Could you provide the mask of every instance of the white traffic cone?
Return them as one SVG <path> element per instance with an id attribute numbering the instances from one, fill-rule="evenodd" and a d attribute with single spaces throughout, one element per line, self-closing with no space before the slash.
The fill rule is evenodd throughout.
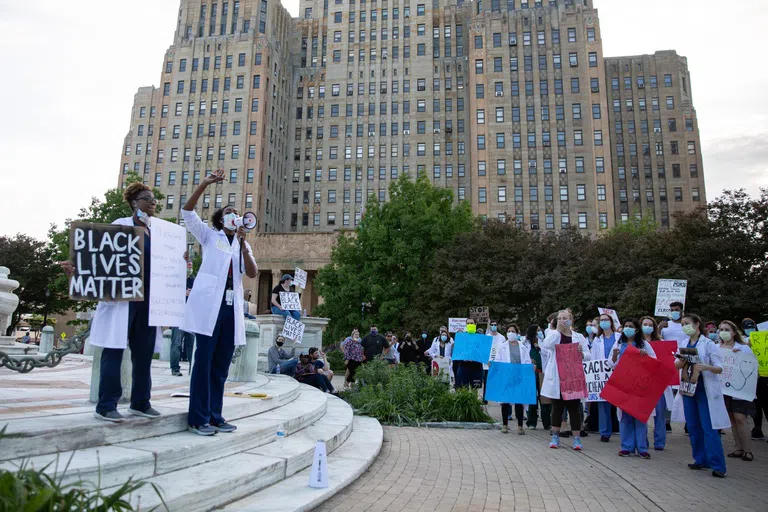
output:
<path id="1" fill-rule="evenodd" d="M 309 487 L 318 488 L 327 488 L 329 485 L 329 481 L 327 461 L 326 443 L 322 440 L 318 440 L 315 450 L 313 462 L 311 468 L 309 482 Z"/>

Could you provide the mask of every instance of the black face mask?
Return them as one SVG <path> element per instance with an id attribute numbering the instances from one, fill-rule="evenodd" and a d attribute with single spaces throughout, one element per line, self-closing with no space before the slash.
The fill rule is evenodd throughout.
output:
<path id="1" fill-rule="evenodd" d="M 282 347 L 284 343 L 285 342 L 276 342 L 276 344 L 278 347 Z"/>

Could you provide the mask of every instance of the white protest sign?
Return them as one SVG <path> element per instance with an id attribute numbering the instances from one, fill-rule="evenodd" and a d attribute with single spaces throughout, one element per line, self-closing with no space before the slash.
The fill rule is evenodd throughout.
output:
<path id="1" fill-rule="evenodd" d="M 758 374 L 758 361 L 754 354 L 744 351 L 739 351 L 735 352 L 729 349 L 720 347 L 719 349 L 722 361 L 722 366 L 723 370 L 721 375 L 722 389 L 724 395 L 728 395 L 735 399 L 745 400 L 751 402 L 756 398 L 756 390 Z"/>
<path id="2" fill-rule="evenodd" d="M 184 253 L 187 248 L 186 229 L 179 225 L 157 218 L 153 218 L 150 229 L 151 235 L 151 255 L 149 310 L 149 326 L 180 327 L 185 316 L 187 265 L 184 259 Z"/>
<path id="3" fill-rule="evenodd" d="M 305 324 L 288 316 L 286 318 L 283 330 L 281 334 L 283 337 L 288 338 L 294 340 L 296 344 L 301 344 L 305 328 Z"/>
<path id="4" fill-rule="evenodd" d="M 768 321 L 765 321 L 758 324 L 757 323 L 757 327 L 758 331 L 768 331 Z"/>
<path id="5" fill-rule="evenodd" d="M 601 393 L 608 380 L 612 374 L 613 369 L 611 368 L 607 359 L 584 361 L 583 365 L 587 386 L 588 394 L 586 402 L 601 402 L 606 401 L 601 398 Z"/>
<path id="6" fill-rule="evenodd" d="M 614 330 L 621 326 L 619 318 L 617 313 L 614 309 L 602 308 L 598 307 L 599 315 L 606 315 L 610 316 L 613 320 L 614 324 Z"/>
<path id="7" fill-rule="evenodd" d="M 455 333 L 466 330 L 467 318 L 449 318 L 448 329 L 450 333 Z"/>
<path id="8" fill-rule="evenodd" d="M 296 286 L 302 289 L 305 289 L 307 285 L 307 272 L 297 267 L 296 266 L 293 281 Z"/>
<path id="9" fill-rule="evenodd" d="M 432 374 L 435 378 L 441 376 L 444 380 L 449 382 L 452 386 L 454 383 L 454 378 L 452 374 L 450 362 L 448 358 L 439 355 L 432 359 Z"/>
<path id="10" fill-rule="evenodd" d="M 663 279 L 658 279 L 655 313 L 656 316 L 661 316 L 670 317 L 670 310 L 669 305 L 673 302 L 680 302 L 685 305 L 687 286 L 687 280 Z"/>
<path id="11" fill-rule="evenodd" d="M 299 294 L 294 292 L 280 292 L 280 302 L 281 306 L 284 310 L 291 311 L 301 311 L 301 306 L 300 301 Z"/>

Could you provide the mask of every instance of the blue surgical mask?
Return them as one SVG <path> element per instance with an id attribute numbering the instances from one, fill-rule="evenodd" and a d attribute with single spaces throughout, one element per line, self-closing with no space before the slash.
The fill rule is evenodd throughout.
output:
<path id="1" fill-rule="evenodd" d="M 716 332 L 714 333 L 708 333 L 707 337 L 711 340 L 717 342 L 719 341 L 719 338 L 717 333 Z"/>
<path id="2" fill-rule="evenodd" d="M 427 334 L 426 333 L 422 333 L 421 335 L 422 339 L 426 339 L 427 338 Z"/>
<path id="3" fill-rule="evenodd" d="M 681 312 L 677 311 L 672 311 L 670 315 L 672 319 L 673 320 L 677 321 L 678 320 L 681 318 Z"/>
<path id="4" fill-rule="evenodd" d="M 611 328 L 612 327 L 612 323 L 609 321 L 600 321 L 600 326 L 603 330 L 607 330 Z"/>
<path id="5" fill-rule="evenodd" d="M 564 319 L 563 324 L 566 327 L 570 327 L 572 325 L 572 321 L 570 320 L 565 320 Z"/>
<path id="6" fill-rule="evenodd" d="M 140 209 L 136 208 L 136 215 L 139 221 L 140 221 L 148 227 L 150 226 L 150 216 Z"/>
<path id="7" fill-rule="evenodd" d="M 591 325 L 586 327 L 586 332 L 589 334 L 594 334 L 596 333 L 596 329 L 592 326 Z"/>
<path id="8" fill-rule="evenodd" d="M 541 340 L 545 339 L 544 338 L 544 333 L 542 331 L 538 331 L 537 333 L 537 337 Z"/>
<path id="9" fill-rule="evenodd" d="M 491 327 L 491 331 L 495 332 L 497 331 L 497 327 L 496 325 L 492 325 Z"/>
<path id="10" fill-rule="evenodd" d="M 446 342 L 447 341 L 447 337 L 446 335 L 442 335 L 441 334 L 440 339 L 442 342 Z"/>
<path id="11" fill-rule="evenodd" d="M 653 326 L 649 326 L 643 325 L 642 328 L 642 332 L 647 335 L 649 335 L 653 333 Z"/>
<path id="12" fill-rule="evenodd" d="M 748 337 L 751 333 L 756 332 L 756 330 L 751 328 L 747 328 L 749 329 L 745 329 L 745 333 Z"/>
<path id="13" fill-rule="evenodd" d="M 631 338 L 635 336 L 636 332 L 636 329 L 631 327 L 624 327 L 623 332 L 626 336 L 627 338 Z"/>

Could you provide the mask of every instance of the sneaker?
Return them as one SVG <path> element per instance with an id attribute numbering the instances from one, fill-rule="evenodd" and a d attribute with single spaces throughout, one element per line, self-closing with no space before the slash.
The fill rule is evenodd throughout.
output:
<path id="1" fill-rule="evenodd" d="M 536 426 L 534 425 L 528 425 L 527 428 L 529 430 L 535 430 L 536 428 Z"/>
<path id="2" fill-rule="evenodd" d="M 630 451 L 626 450 L 622 450 L 618 452 L 618 455 L 621 457 L 628 457 L 631 455 Z"/>
<path id="3" fill-rule="evenodd" d="M 651 458 L 651 455 L 647 452 L 640 452 L 639 455 L 642 459 L 646 459 L 646 460 Z"/>
<path id="4" fill-rule="evenodd" d="M 238 429 L 235 425 L 234 425 L 224 422 L 225 423 L 217 424 L 210 424 L 210 426 L 216 430 L 218 432 L 231 433 Z"/>
<path id="5" fill-rule="evenodd" d="M 688 465 L 689 469 L 693 470 L 697 470 L 708 469 L 703 465 L 702 465 L 695 463 L 691 463 L 689 464 Z"/>
<path id="6" fill-rule="evenodd" d="M 180 377 L 183 376 L 180 370 L 172 370 L 172 376 L 176 376 Z"/>
<path id="7" fill-rule="evenodd" d="M 209 425 L 196 426 L 198 427 L 190 426 L 188 428 L 189 432 L 195 433 L 202 436 L 212 436 L 216 434 L 217 430 L 213 427 Z"/>
<path id="8" fill-rule="evenodd" d="M 501 429 L 501 433 L 505 434 L 509 433 L 509 427 L 507 425 L 503 425 Z"/>
<path id="9" fill-rule="evenodd" d="M 714 470 L 712 472 L 712 476 L 716 478 L 725 478 L 726 476 L 726 474 L 727 473 Z"/>
<path id="10" fill-rule="evenodd" d="M 764 439 L 764 436 L 762 430 L 753 429 L 751 432 L 751 438 L 754 440 L 760 440 Z"/>
<path id="11" fill-rule="evenodd" d="M 566 438 L 570 438 L 571 436 L 571 432 L 569 431 L 561 431 L 560 433 L 560 437 Z"/>
<path id="12" fill-rule="evenodd" d="M 588 437 L 589 434 L 588 433 L 586 430 L 581 430 L 580 432 L 580 436 L 583 437 Z"/>
<path id="13" fill-rule="evenodd" d="M 551 441 L 549 445 L 549 448 L 554 449 L 558 449 L 560 445 L 560 440 L 559 435 L 553 433 Z"/>
<path id="14" fill-rule="evenodd" d="M 654 447 L 654 450 L 659 451 L 664 451 L 664 447 Z"/>
<path id="15" fill-rule="evenodd" d="M 93 413 L 94 418 L 101 420 L 110 422 L 115 423 L 121 423 L 125 421 L 124 416 L 119 413 L 119 412 L 115 410 L 107 412 L 103 413 L 100 413 L 97 411 Z"/>
<path id="16" fill-rule="evenodd" d="M 517 434 L 520 435 L 524 435 L 525 433 L 525 431 L 523 427 L 521 425 L 518 429 Z"/>
<path id="17" fill-rule="evenodd" d="M 666 423 L 665 428 L 667 433 L 668 432 L 672 432 L 672 427 L 670 423 Z"/>
<path id="18" fill-rule="evenodd" d="M 583 445 L 581 439 L 578 437 L 574 437 L 572 448 L 576 451 L 582 451 L 583 449 Z"/>
<path id="19" fill-rule="evenodd" d="M 610 441 L 610 437 L 606 436 L 601 436 L 600 441 L 604 443 L 608 443 Z"/>
<path id="20" fill-rule="evenodd" d="M 143 411 L 139 411 L 132 408 L 128 408 L 128 413 L 132 415 L 137 416 L 149 418 L 158 418 L 162 416 L 161 413 L 151 407 L 150 406 L 147 410 Z"/>

